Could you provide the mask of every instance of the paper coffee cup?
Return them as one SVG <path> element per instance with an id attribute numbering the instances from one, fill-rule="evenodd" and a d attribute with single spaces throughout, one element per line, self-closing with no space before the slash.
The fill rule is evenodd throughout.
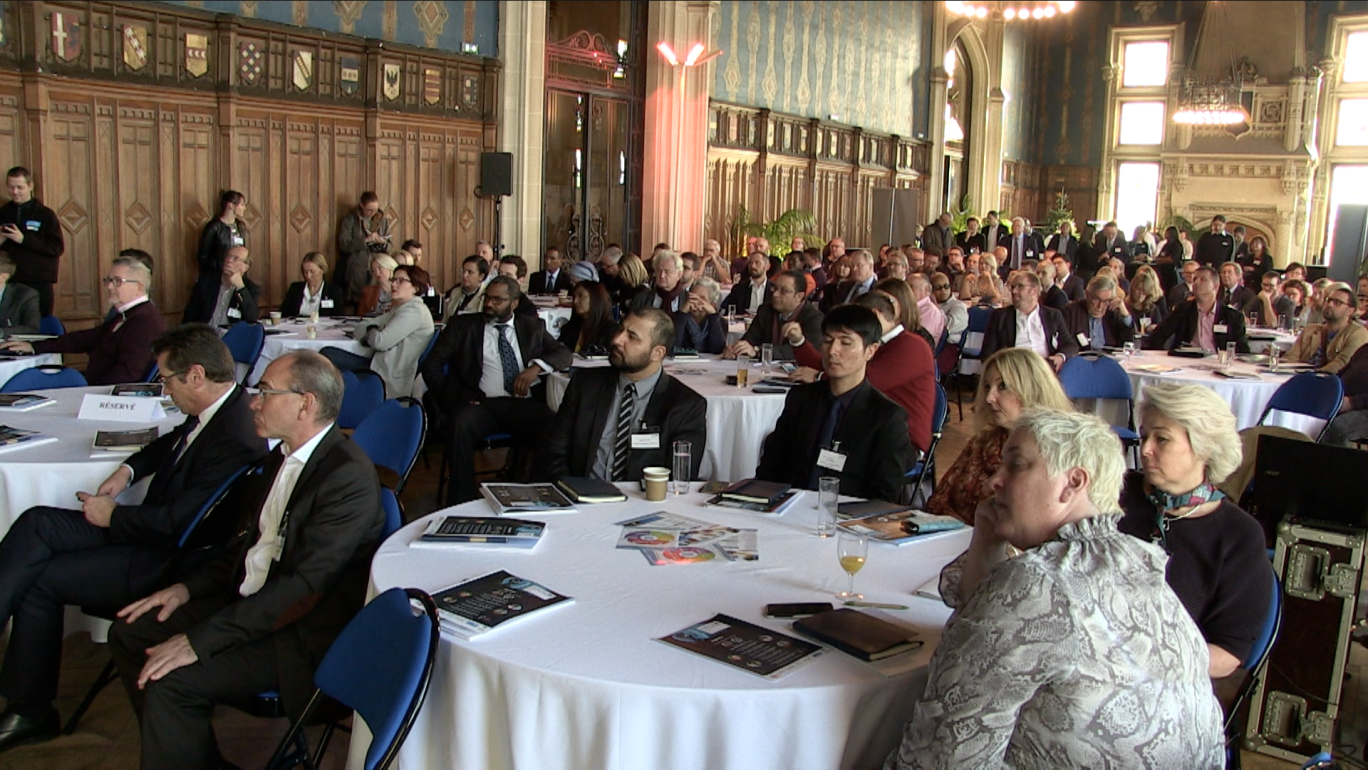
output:
<path id="1" fill-rule="evenodd" d="M 662 467 L 649 467 L 642 470 L 647 501 L 657 502 L 664 501 L 666 497 L 670 473 L 669 469 Z"/>

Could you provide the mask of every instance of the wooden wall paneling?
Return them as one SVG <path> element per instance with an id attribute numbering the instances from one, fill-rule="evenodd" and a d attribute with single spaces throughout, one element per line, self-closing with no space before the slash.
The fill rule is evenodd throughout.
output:
<path id="1" fill-rule="evenodd" d="M 404 239 L 418 239 L 426 248 L 430 242 L 434 248 L 424 254 L 436 254 L 454 241 L 452 235 L 447 233 L 439 211 L 449 211 L 455 203 L 456 188 L 454 178 L 456 170 L 454 162 L 448 162 L 448 135 L 445 131 L 429 129 L 422 132 L 417 151 L 417 163 L 415 184 L 409 186 L 413 198 L 408 210 L 413 213 L 406 218 L 408 224 L 396 238 L 395 247 L 401 245 Z M 436 284 L 443 290 L 447 289 L 445 270 L 433 280 L 441 279 L 442 283 Z"/>
<path id="2" fill-rule="evenodd" d="M 25 150 L 26 144 L 26 136 L 24 116 L 20 108 L 20 100 L 22 93 L 17 82 L 11 85 L 0 79 L 0 165 L 5 169 L 25 163 L 25 159 L 28 154 Z"/>
<path id="3" fill-rule="evenodd" d="M 176 201 L 174 229 L 176 237 L 163 240 L 176 246 L 158 255 L 160 281 L 166 284 L 168 303 L 172 303 L 171 297 L 179 297 L 179 303 L 169 304 L 163 309 L 182 308 L 198 275 L 198 268 L 195 259 L 202 227 L 217 215 L 218 187 L 221 139 L 217 118 L 212 111 L 197 112 L 180 108 L 175 111 L 175 171 L 169 197 Z M 264 143 L 264 130 L 255 134 L 258 141 L 245 140 L 242 132 L 226 145 L 234 150 L 231 154 L 236 168 L 235 179 L 246 178 L 242 170 L 254 153 L 259 154 Z M 255 249 L 260 234 L 248 230 L 248 249 Z M 249 205 L 262 206 L 260 196 L 254 202 L 250 194 L 248 198 Z"/>
<path id="4" fill-rule="evenodd" d="M 56 304 L 87 314 L 99 314 L 101 303 L 97 288 L 99 265 L 94 259 L 70 258 L 74 255 L 94 255 L 97 245 L 93 218 L 96 213 L 94 198 L 95 179 L 92 108 L 89 100 L 68 100 L 53 93 L 49 111 L 51 141 L 45 148 L 47 173 L 45 178 L 46 204 L 55 211 L 63 228 L 67 256 L 62 259 L 56 291 Z"/>
<path id="5" fill-rule="evenodd" d="M 279 211 L 284 202 L 281 196 L 284 171 L 274 138 L 279 123 L 268 107 L 240 104 L 235 111 L 235 124 L 230 127 L 229 146 L 233 148 L 231 182 L 218 182 L 207 171 L 218 157 L 204 157 L 205 168 L 197 173 L 203 176 L 199 193 L 203 202 L 195 212 L 197 219 L 201 209 L 207 213 L 206 222 L 218 216 L 219 197 L 227 188 L 243 193 L 247 202 L 243 220 L 248 232 L 247 245 L 254 264 L 248 275 L 263 285 L 264 302 L 269 303 L 273 278 L 272 259 Z M 203 224 L 192 235 L 197 239 Z"/>
<path id="6" fill-rule="evenodd" d="M 312 116 L 298 116 L 285 121 L 282 133 L 284 177 L 283 198 L 274 209 L 285 213 L 284 241 L 273 255 L 273 281 L 276 287 L 284 288 L 295 274 L 287 272 L 291 262 L 327 243 L 328 234 L 321 223 L 320 213 L 327 200 L 322 181 L 324 164 L 320 162 L 319 139 L 320 122 Z M 274 304 L 283 299 L 283 293 L 269 300 Z M 337 260 L 330 260 L 331 267 Z"/>
<path id="7" fill-rule="evenodd" d="M 159 104 L 118 99 L 113 116 L 103 104 L 97 119 L 101 160 L 98 176 L 102 188 L 115 187 L 113 196 L 105 197 L 105 190 L 101 189 L 102 208 L 108 207 L 114 226 L 108 238 L 101 238 L 102 250 L 96 257 L 97 263 L 104 264 L 122 248 L 139 248 L 154 256 L 154 264 L 166 268 L 179 261 L 159 249 L 161 218 L 154 213 L 161 210 L 160 137 L 161 108 Z M 158 307 L 166 307 L 174 294 L 165 275 L 154 275 L 151 294 Z M 114 147 L 106 154 L 112 128 Z M 105 166 L 106 157 L 112 161 L 112 168 Z"/>

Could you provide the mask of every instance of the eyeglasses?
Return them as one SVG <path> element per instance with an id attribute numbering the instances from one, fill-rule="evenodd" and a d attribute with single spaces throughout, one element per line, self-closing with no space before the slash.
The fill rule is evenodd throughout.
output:
<path id="1" fill-rule="evenodd" d="M 105 286 L 117 288 L 127 283 L 143 285 L 143 282 L 131 279 L 127 279 L 118 277 L 103 277 L 100 282 Z"/>
<path id="2" fill-rule="evenodd" d="M 1344 300 L 1334 297 L 1329 297 L 1324 300 L 1324 303 L 1328 305 L 1334 305 L 1347 307 L 1351 304 Z M 1360 299 L 1364 299 L 1365 295 L 1359 295 Z"/>
<path id="3" fill-rule="evenodd" d="M 413 283 L 410 279 L 403 277 L 393 277 L 389 280 L 391 284 Z"/>
<path id="4" fill-rule="evenodd" d="M 187 373 L 161 372 L 157 378 L 157 382 L 165 383 L 172 379 L 183 379 Z"/>
<path id="5" fill-rule="evenodd" d="M 304 395 L 301 391 L 289 389 L 247 388 L 246 391 L 251 398 L 258 399 L 264 399 L 266 396 L 291 394 Z"/>

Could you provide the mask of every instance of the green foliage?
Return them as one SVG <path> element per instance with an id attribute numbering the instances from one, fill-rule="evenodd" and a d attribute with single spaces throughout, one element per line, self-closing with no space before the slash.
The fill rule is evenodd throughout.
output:
<path id="1" fill-rule="evenodd" d="M 812 213 L 801 209 L 789 209 L 770 222 L 754 222 L 745 206 L 740 206 L 737 214 L 730 222 L 727 229 L 731 256 L 745 256 L 746 238 L 750 236 L 764 237 L 769 241 L 771 251 L 777 254 L 785 254 L 793 238 L 802 238 L 810 246 L 820 246 L 821 240 L 815 233 L 816 223 Z"/>
<path id="2" fill-rule="evenodd" d="M 1051 232 L 1057 230 L 1059 223 L 1065 220 L 1073 220 L 1074 216 L 1067 193 L 1061 189 L 1055 196 L 1054 208 L 1047 211 L 1041 222 L 1037 223 L 1036 230 L 1040 232 Z"/>
<path id="3" fill-rule="evenodd" d="M 960 201 L 958 210 L 952 210 L 952 229 L 956 232 L 964 232 L 967 226 L 967 221 L 971 216 L 975 216 L 972 210 L 972 201 L 971 196 L 965 194 Z"/>

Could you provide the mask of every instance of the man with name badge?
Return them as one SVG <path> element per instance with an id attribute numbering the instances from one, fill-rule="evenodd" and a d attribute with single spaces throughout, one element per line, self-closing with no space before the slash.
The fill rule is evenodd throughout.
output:
<path id="1" fill-rule="evenodd" d="M 11 200 L 0 208 L 0 252 L 6 253 L 18 266 L 10 281 L 14 283 L 29 286 L 39 293 L 39 315 L 54 315 L 54 285 L 58 278 L 59 261 L 65 250 L 62 230 L 56 214 L 33 196 L 34 184 L 32 173 L 24 167 L 17 166 L 7 171 L 7 187 Z"/>
<path id="2" fill-rule="evenodd" d="M 1144 339 L 1145 349 L 1171 349 L 1181 346 L 1193 346 L 1208 351 L 1224 350 L 1229 341 L 1237 344 L 1237 353 L 1249 353 L 1244 316 L 1238 309 L 1218 303 L 1218 281 L 1215 270 L 1209 267 L 1200 267 L 1195 273 L 1192 286 L 1192 301 L 1179 303 Z"/>
<path id="3" fill-rule="evenodd" d="M 246 246 L 233 246 L 225 254 L 221 272 L 217 275 L 205 275 L 197 281 L 183 315 L 182 323 L 206 323 L 218 329 L 240 322 L 255 323 L 260 317 L 259 302 L 261 294 L 261 287 L 245 275 L 252 263 Z"/>

